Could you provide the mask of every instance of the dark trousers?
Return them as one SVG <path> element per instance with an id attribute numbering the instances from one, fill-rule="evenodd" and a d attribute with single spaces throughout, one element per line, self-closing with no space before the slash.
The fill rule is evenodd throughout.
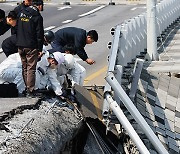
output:
<path id="1" fill-rule="evenodd" d="M 36 77 L 35 75 L 37 62 L 38 60 L 38 53 L 37 49 L 23 48 L 19 48 L 18 51 L 20 55 L 22 63 L 22 73 L 25 85 L 28 92 L 32 92 L 34 90 L 35 86 L 35 81 Z"/>

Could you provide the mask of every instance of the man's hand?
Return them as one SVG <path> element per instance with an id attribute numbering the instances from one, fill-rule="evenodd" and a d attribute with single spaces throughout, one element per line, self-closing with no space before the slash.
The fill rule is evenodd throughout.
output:
<path id="1" fill-rule="evenodd" d="M 39 52 L 38 55 L 38 61 L 40 61 L 42 56 L 43 56 L 44 53 L 43 52 Z"/>
<path id="2" fill-rule="evenodd" d="M 42 51 L 38 53 L 38 58 L 41 58 L 42 57 L 44 53 Z"/>
<path id="3" fill-rule="evenodd" d="M 87 58 L 89 59 L 86 59 L 86 62 L 91 65 L 95 63 L 95 61 L 91 59 Z"/>

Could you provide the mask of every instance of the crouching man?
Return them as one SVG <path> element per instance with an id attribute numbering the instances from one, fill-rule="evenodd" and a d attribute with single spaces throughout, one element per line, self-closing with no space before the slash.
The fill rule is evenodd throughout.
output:
<path id="1" fill-rule="evenodd" d="M 57 70 L 58 66 L 62 64 L 64 62 L 64 58 L 63 54 L 59 52 L 55 52 L 51 54 L 48 53 L 50 52 L 46 52 L 41 58 L 37 65 L 37 71 L 38 73 L 36 82 L 36 86 L 38 89 L 42 89 L 47 87 L 51 87 L 57 96 L 61 96 L 62 94 L 62 87 L 60 83 L 57 78 Z"/>
<path id="2" fill-rule="evenodd" d="M 61 97 L 62 93 L 62 89 L 61 85 L 57 79 L 57 68 L 63 61 L 64 63 L 64 57 L 62 53 L 58 52 L 54 52 L 53 54 L 49 54 L 47 51 L 41 58 L 37 65 L 36 77 L 35 90 L 39 89 L 43 89 L 47 87 L 47 86 L 51 86 L 54 91 L 56 95 Z M 26 93 L 25 86 L 22 75 L 22 66 L 20 57 L 18 53 L 16 53 L 11 55 L 0 64 L 0 79 L 1 83 L 5 82 L 6 81 L 12 83 L 10 82 L 17 84 L 17 87 L 19 91 L 19 93 L 23 93 L 22 92 Z M 29 97 L 35 97 L 36 95 L 32 96 L 26 96 Z"/>

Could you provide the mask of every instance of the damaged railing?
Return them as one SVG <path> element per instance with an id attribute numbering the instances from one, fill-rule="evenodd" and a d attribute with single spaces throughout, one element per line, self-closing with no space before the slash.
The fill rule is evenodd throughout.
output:
<path id="1" fill-rule="evenodd" d="M 142 65 L 144 60 L 138 59 L 146 55 L 147 51 L 147 42 L 150 40 L 147 40 L 147 23 L 150 22 L 151 14 L 149 14 L 147 19 L 147 13 L 144 13 L 126 21 L 122 24 L 115 27 L 111 29 L 111 32 L 114 37 L 111 48 L 111 51 L 109 57 L 109 64 L 106 79 L 107 83 L 106 83 L 104 91 L 105 93 L 103 109 L 103 117 L 107 118 L 110 113 L 109 110 L 111 109 L 118 119 L 123 126 L 127 131 L 132 139 L 136 144 L 141 153 L 148 153 L 146 148 L 143 148 L 144 146 L 142 141 L 139 141 L 140 139 L 135 132 L 132 127 L 129 127 L 129 124 L 120 108 L 121 101 L 127 109 L 131 114 L 136 121 L 140 126 L 159 154 L 164 154 L 168 153 L 167 151 L 139 112 L 133 103 L 134 98 L 137 88 L 137 84 L 141 73 Z M 179 0 L 164 0 L 159 2 L 156 6 L 152 6 L 152 8 L 147 9 L 152 9 L 156 8 L 156 32 L 155 36 L 158 37 L 162 35 L 166 32 L 166 30 L 175 20 L 179 18 L 180 6 Z M 132 62 L 136 62 L 134 67 L 134 71 L 129 75 L 130 79 L 129 83 L 131 85 L 129 89 L 129 97 L 122 87 L 122 84 L 124 68 L 127 68 Z"/>

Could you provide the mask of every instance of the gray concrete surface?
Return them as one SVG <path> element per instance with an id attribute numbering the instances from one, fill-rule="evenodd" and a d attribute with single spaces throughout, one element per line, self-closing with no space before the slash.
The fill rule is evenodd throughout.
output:
<path id="1" fill-rule="evenodd" d="M 21 114 L 17 114 L 13 117 L 1 123 L 0 136 L 0 153 L 7 154 L 11 153 L 16 154 L 28 154 L 26 153 L 33 154 L 59 154 L 60 151 L 64 149 L 66 142 L 70 141 L 77 132 L 82 123 L 82 119 L 81 115 L 79 115 L 77 111 L 75 111 L 71 105 L 66 106 L 61 102 L 56 103 L 56 104 L 53 108 L 52 105 L 55 100 L 42 101 L 39 107 L 35 109 L 28 110 L 24 110 Z M 2 130 L 2 124 L 5 127 Z"/>
<path id="2" fill-rule="evenodd" d="M 0 122 L 2 118 L 3 117 L 9 113 L 14 110 L 18 110 L 18 107 L 20 107 L 25 109 L 29 107 L 29 108 L 37 104 L 39 100 L 38 98 L 34 98 L 30 99 L 26 98 L 0 98 Z"/>

